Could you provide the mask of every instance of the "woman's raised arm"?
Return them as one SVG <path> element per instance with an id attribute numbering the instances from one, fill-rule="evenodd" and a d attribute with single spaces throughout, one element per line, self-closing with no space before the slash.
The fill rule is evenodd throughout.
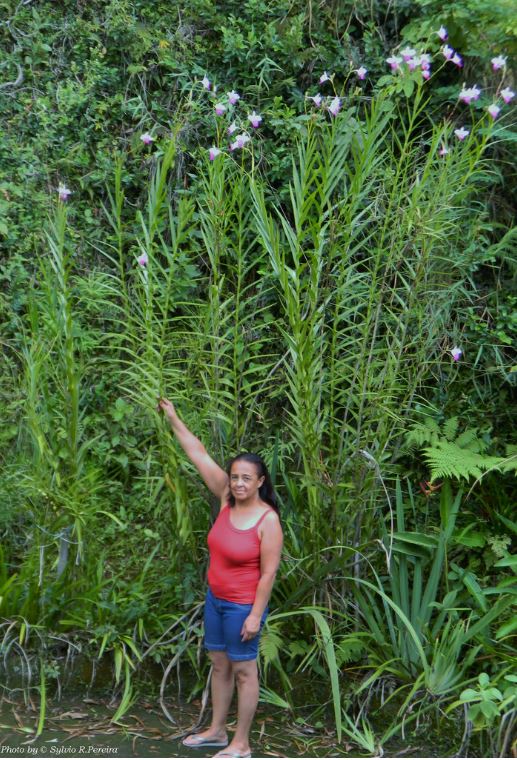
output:
<path id="1" fill-rule="evenodd" d="M 226 498 L 229 486 L 229 480 L 227 474 L 210 456 L 201 442 L 186 426 L 179 418 L 173 404 L 168 399 L 162 398 L 159 401 L 159 408 L 163 410 L 169 421 L 177 439 L 187 456 L 195 466 L 210 491 L 222 501 Z"/>

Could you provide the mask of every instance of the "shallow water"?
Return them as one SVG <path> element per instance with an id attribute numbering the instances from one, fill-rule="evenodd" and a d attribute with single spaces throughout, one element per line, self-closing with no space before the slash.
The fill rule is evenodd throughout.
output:
<path id="1" fill-rule="evenodd" d="M 168 721 L 160 707 L 157 693 L 161 670 L 151 673 L 138 687 L 139 697 L 117 725 L 110 722 L 118 704 L 111 691 L 111 667 L 97 672 L 94 684 L 90 689 L 91 670 L 88 661 L 76 663 L 63 682 L 60 696 L 55 688 L 49 689 L 47 711 L 44 729 L 38 738 L 34 739 L 39 713 L 39 699 L 37 690 L 24 688 L 18 673 L 11 671 L 0 705 L 0 757 L 120 757 L 211 757 L 219 748 L 185 749 L 180 739 L 198 724 L 201 708 L 201 698 L 188 702 L 178 694 L 177 684 L 172 683 L 166 697 L 166 705 L 175 723 Z M 345 738 L 338 745 L 330 714 L 323 710 L 319 720 L 314 719 L 314 707 L 322 704 L 329 698 L 320 684 L 317 697 L 308 682 L 302 682 L 297 689 L 295 703 L 307 705 L 294 715 L 288 711 L 266 704 L 259 705 L 251 738 L 254 757 L 367 757 L 366 753 Z M 382 748 L 385 757 L 447 757 L 455 755 L 460 745 L 462 726 L 451 734 L 449 722 L 447 732 L 439 731 L 428 724 L 417 732 L 409 733 L 404 741 L 398 736 Z M 379 733 L 386 729 L 386 717 L 372 715 L 372 725 L 378 724 Z M 230 714 L 229 733 L 235 723 L 235 714 Z M 303 685 L 305 699 L 301 703 L 298 693 Z M 470 747 L 469 757 L 478 756 Z M 203 723 L 208 719 L 205 711 Z"/>

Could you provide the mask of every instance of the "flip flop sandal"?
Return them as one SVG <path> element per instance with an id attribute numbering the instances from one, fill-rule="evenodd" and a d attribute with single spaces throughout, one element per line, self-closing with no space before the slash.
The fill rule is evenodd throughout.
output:
<path id="1" fill-rule="evenodd" d="M 232 750 L 228 752 L 224 752 L 218 753 L 213 757 L 218 758 L 252 758 L 251 752 L 242 754 L 237 751 L 233 752 Z"/>
<path id="2" fill-rule="evenodd" d="M 186 741 L 186 738 L 200 736 L 197 734 L 191 734 L 182 740 L 182 744 L 187 747 L 195 748 L 205 746 L 226 747 L 228 743 L 228 740 L 224 741 L 219 741 L 209 737 L 201 737 L 191 743 Z"/>

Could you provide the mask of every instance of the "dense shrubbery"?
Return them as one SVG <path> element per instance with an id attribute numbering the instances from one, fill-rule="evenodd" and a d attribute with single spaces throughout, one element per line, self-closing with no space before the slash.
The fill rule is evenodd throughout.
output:
<path id="1" fill-rule="evenodd" d="M 515 266 L 507 146 L 513 138 L 507 107 L 494 122 L 485 110 L 511 81 L 507 66 L 494 73 L 489 59 L 516 49 L 506 5 L 413 3 L 402 14 L 379 2 L 360 18 L 353 5 L 251 2 L 240 5 L 191 0 L 187 7 L 120 2 L 18 4 L 0 28 L 11 82 L 0 91 L 3 122 L 1 204 L 0 310 L 5 361 L 2 366 L 0 613 L 6 621 L 4 647 L 16 639 L 22 647 L 32 626 L 42 638 L 53 632 L 88 645 L 95 656 L 113 652 L 117 680 L 126 683 L 117 718 L 131 702 L 131 667 L 146 657 L 195 663 L 209 512 L 207 498 L 155 410 L 157 396 L 166 392 L 220 462 L 244 447 L 264 451 L 275 477 L 285 516 L 286 553 L 262 650 L 270 701 L 289 700 L 289 679 L 297 668 L 329 671 L 336 727 L 369 752 L 398 731 L 408 708 L 423 716 L 440 704 L 471 704 L 470 718 L 503 751 L 515 713 L 515 688 L 508 678 L 516 623 L 511 617 L 516 453 L 511 438 L 515 379 Z M 399 714 L 381 738 L 349 718 L 374 680 L 402 688 Z M 432 79 L 425 83 L 420 65 L 389 73 L 386 58 L 408 43 L 432 55 Z M 449 27 L 449 43 L 465 55 L 463 72 L 444 60 L 436 31 L 442 23 Z M 340 677 L 350 663 L 366 672 L 346 711 Z M 461 87 L 477 82 L 483 94 L 469 106 L 457 102 Z M 341 109 L 335 117 L 309 99 L 319 88 L 326 104 Z M 264 117 L 255 131 L 246 117 L 254 109 Z M 243 147 L 227 148 L 239 133 L 251 138 Z M 226 93 L 235 88 L 242 99 L 230 107 Z M 453 132 L 464 125 L 470 133 L 463 142 Z M 234 119 L 239 127 L 232 139 L 225 132 Z M 220 118 L 213 111 L 218 101 L 228 108 Z M 356 75 L 361 63 L 369 69 L 364 81 Z M 318 85 L 323 69 L 336 76 Z"/>

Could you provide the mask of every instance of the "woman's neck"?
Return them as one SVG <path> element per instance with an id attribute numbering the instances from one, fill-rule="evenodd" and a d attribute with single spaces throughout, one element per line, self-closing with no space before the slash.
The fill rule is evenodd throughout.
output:
<path id="1" fill-rule="evenodd" d="M 238 511 L 243 510 L 247 510 L 255 508 L 263 507 L 268 506 L 257 497 L 251 497 L 245 500 L 236 501 L 233 508 Z"/>

